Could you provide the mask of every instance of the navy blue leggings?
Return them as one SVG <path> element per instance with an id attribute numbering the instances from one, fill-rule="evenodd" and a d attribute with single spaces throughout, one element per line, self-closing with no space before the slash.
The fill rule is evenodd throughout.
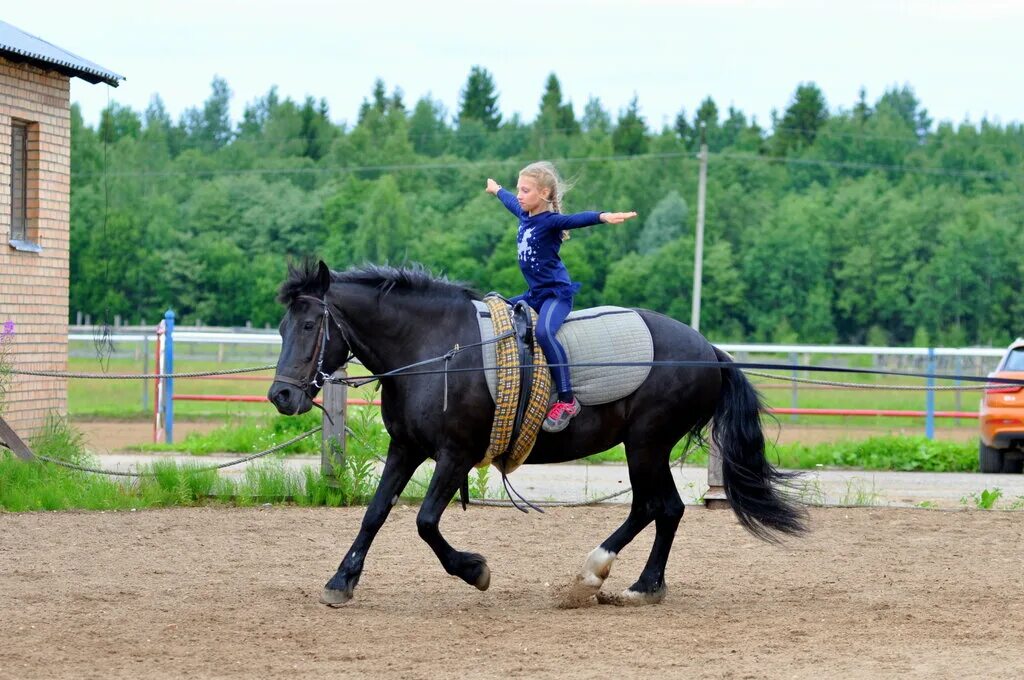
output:
<path id="1" fill-rule="evenodd" d="M 567 353 L 555 337 L 565 319 L 572 309 L 572 299 L 563 299 L 555 297 L 548 297 L 542 303 L 540 309 L 537 309 L 538 317 L 535 333 L 538 342 L 541 346 L 549 363 L 560 401 L 572 401 L 573 395 Z M 521 295 L 509 299 L 514 304 L 525 297 Z M 558 366 L 553 364 L 563 364 Z"/>

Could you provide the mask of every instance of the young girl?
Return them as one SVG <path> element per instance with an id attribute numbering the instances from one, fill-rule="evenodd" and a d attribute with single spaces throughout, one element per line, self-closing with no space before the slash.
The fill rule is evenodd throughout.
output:
<path id="1" fill-rule="evenodd" d="M 535 334 L 549 362 L 558 393 L 557 401 L 552 405 L 542 426 L 546 432 L 562 431 L 580 411 L 580 404 L 573 395 L 566 352 L 556 338 L 557 332 L 572 308 L 573 298 L 580 285 L 571 281 L 568 271 L 558 255 L 565 231 L 601 223 L 618 224 L 636 216 L 637 212 L 586 212 L 564 215 L 560 213 L 563 196 L 567 188 L 550 162 L 531 163 L 520 172 L 515 197 L 492 179 L 487 179 L 486 191 L 498 197 L 509 211 L 519 219 L 517 239 L 519 265 L 528 285 L 528 291 L 511 299 L 513 303 L 523 299 L 539 314 Z"/>

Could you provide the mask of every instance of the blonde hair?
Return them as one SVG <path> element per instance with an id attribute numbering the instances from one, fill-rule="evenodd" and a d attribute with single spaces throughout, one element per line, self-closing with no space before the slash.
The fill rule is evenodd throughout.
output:
<path id="1" fill-rule="evenodd" d="M 561 214 L 564 195 L 574 186 L 574 182 L 567 182 L 563 180 L 552 163 L 547 161 L 538 161 L 527 165 L 518 174 L 535 180 L 539 189 L 549 189 L 548 203 L 552 212 Z M 562 231 L 562 241 L 570 239 L 568 231 Z"/>

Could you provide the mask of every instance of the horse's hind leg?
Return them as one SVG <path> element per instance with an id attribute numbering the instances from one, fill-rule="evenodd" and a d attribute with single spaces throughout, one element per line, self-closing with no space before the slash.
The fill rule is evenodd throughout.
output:
<path id="1" fill-rule="evenodd" d="M 622 593 L 614 595 L 597 592 L 597 601 L 603 604 L 630 605 L 655 604 L 663 600 L 667 590 L 665 582 L 665 570 L 676 532 L 683 515 L 685 507 L 676 489 L 666 455 L 663 463 L 654 465 L 645 471 L 649 476 L 652 492 L 645 501 L 654 516 L 656 531 L 654 542 L 646 565 L 637 581 Z"/>
<path id="2" fill-rule="evenodd" d="M 627 455 L 633 499 L 629 515 L 624 523 L 597 548 L 592 551 L 568 590 L 562 595 L 561 606 L 581 606 L 596 594 L 598 602 L 609 604 L 653 604 L 661 601 L 665 594 L 664 572 L 676 529 L 682 517 L 684 507 L 674 484 L 668 462 L 671 446 L 653 446 L 649 443 L 631 445 L 627 442 Z M 600 590 L 618 553 L 654 520 L 656 526 L 656 538 L 647 564 L 638 581 L 620 595 L 604 595 Z"/>
<path id="3" fill-rule="evenodd" d="M 440 517 L 453 498 L 461 483 L 474 465 L 467 457 L 461 458 L 451 455 L 441 454 L 438 458 L 434 473 L 417 517 L 417 527 L 419 535 L 434 551 L 447 573 L 458 577 L 482 591 L 487 590 L 490 583 L 490 571 L 483 556 L 475 553 L 457 551 L 444 539 L 439 530 Z"/>

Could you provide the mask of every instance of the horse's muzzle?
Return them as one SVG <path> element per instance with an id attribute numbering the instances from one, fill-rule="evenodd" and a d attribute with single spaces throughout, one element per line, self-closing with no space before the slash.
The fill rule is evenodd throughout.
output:
<path id="1" fill-rule="evenodd" d="M 268 399 L 282 415 L 297 415 L 308 411 L 312 408 L 313 402 L 304 391 L 294 386 L 276 380 L 268 390 Z"/>

